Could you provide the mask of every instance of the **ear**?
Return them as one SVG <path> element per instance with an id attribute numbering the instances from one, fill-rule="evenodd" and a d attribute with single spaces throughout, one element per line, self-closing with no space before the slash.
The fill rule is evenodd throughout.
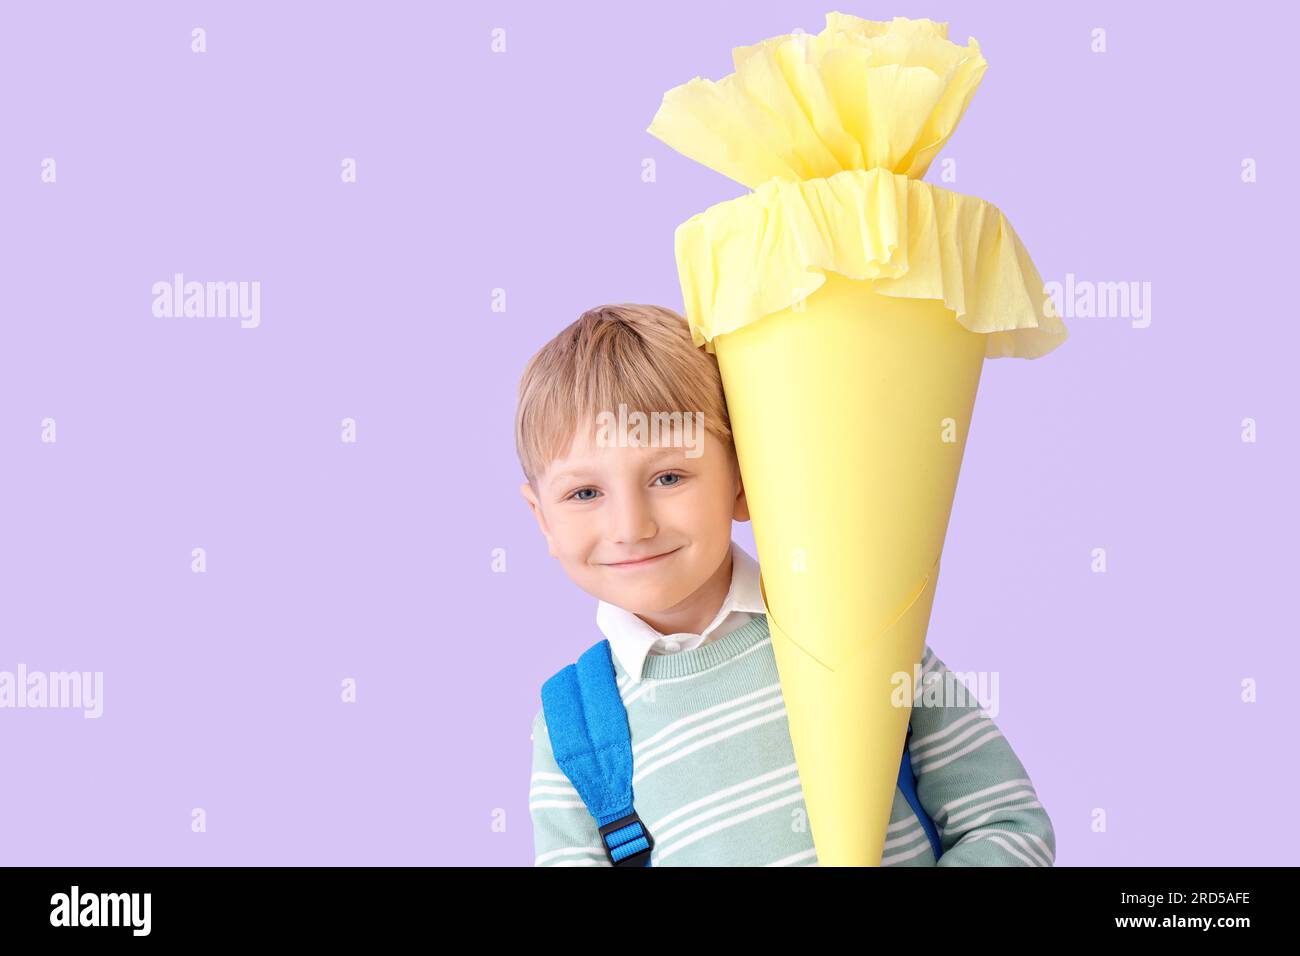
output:
<path id="1" fill-rule="evenodd" d="M 750 516 L 742 478 L 737 457 L 733 447 L 732 456 L 733 475 L 735 479 L 736 495 L 733 513 L 733 520 L 740 521 L 750 521 Z"/>
<path id="2" fill-rule="evenodd" d="M 546 539 L 548 544 L 548 550 L 551 556 L 556 556 L 553 540 L 548 530 L 544 516 L 535 492 L 529 482 L 525 482 L 520 487 L 521 494 L 527 502 L 538 524 L 540 531 Z"/>

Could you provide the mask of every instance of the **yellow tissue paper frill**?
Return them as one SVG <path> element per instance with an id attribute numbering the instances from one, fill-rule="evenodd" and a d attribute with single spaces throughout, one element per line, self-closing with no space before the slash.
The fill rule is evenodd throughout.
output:
<path id="1" fill-rule="evenodd" d="M 954 130 L 988 67 L 973 37 L 963 49 L 947 39 L 947 24 L 924 19 L 877 22 L 839 13 L 827 13 L 825 29 L 818 34 L 794 33 L 733 49 L 734 73 L 716 82 L 697 77 L 668 91 L 648 131 L 685 155 L 753 189 L 773 177 L 797 180 L 828 177 L 842 170 L 881 167 L 919 179 Z"/>
<path id="2" fill-rule="evenodd" d="M 682 223 L 675 232 L 675 249 L 685 310 L 695 344 L 714 352 L 711 339 L 794 305 L 824 284 L 826 271 L 873 281 L 872 291 L 889 296 L 942 300 L 968 330 L 987 334 L 986 357 L 1038 357 L 1064 342 L 1068 333 L 1043 291 L 1043 281 L 1007 218 L 993 204 L 881 169 L 843 171 L 828 178 L 794 182 L 778 179 L 762 184 L 754 193 L 716 205 Z"/>
<path id="3" fill-rule="evenodd" d="M 755 190 L 752 194 L 711 207 L 679 226 L 674 239 L 685 309 L 695 343 L 713 351 L 712 338 L 794 305 L 823 284 L 827 271 L 873 281 L 873 291 L 892 296 L 942 300 L 968 330 L 989 334 L 987 357 L 1039 357 L 1063 342 L 1068 334 L 1044 292 L 1042 280 L 1010 223 L 994 205 L 919 180 L 955 129 L 988 67 L 973 37 L 964 48 L 947 40 L 947 24 L 926 19 L 876 21 L 830 12 L 820 34 L 795 33 L 732 49 L 735 72 L 716 82 L 696 78 L 667 92 L 647 131 L 678 151 Z"/>

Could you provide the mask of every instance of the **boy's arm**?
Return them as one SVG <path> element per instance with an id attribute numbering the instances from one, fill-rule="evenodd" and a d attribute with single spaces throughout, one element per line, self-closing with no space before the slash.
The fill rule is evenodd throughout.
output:
<path id="1" fill-rule="evenodd" d="M 533 755 L 529 805 L 533 826 L 535 866 L 610 866 L 597 825 L 576 791 L 554 759 L 543 713 L 540 709 L 532 724 Z"/>
<path id="2" fill-rule="evenodd" d="M 923 662 L 922 684 L 912 711 L 913 732 L 909 744 L 918 798 L 939 830 L 943 852 L 937 866 L 1050 866 L 1054 864 L 1056 843 L 1052 824 L 1028 777 L 1027 772 L 991 718 L 984 713 L 974 695 L 965 688 L 927 647 Z M 929 693 L 936 696 L 948 685 L 955 690 L 953 706 L 923 706 L 921 697 L 928 682 L 938 680 Z"/>

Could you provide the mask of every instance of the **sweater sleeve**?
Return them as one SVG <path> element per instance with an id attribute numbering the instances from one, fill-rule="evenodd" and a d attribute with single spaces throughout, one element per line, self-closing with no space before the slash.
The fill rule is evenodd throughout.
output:
<path id="1" fill-rule="evenodd" d="M 1056 843 L 1053 827 L 1020 760 L 991 718 L 982 709 L 977 700 L 927 647 L 922 666 L 922 685 L 913 706 L 909 750 L 916 779 L 917 796 L 939 830 L 943 852 L 937 866 L 1050 866 L 1054 864 Z M 937 681 L 927 695 L 943 702 L 944 706 L 924 704 L 927 683 Z M 938 696 L 946 687 L 952 689 L 952 698 Z"/>
<path id="2" fill-rule="evenodd" d="M 597 825 L 575 789 L 555 761 L 543 713 L 540 709 L 532 724 L 533 757 L 529 799 L 529 807 L 533 826 L 534 866 L 610 866 Z"/>

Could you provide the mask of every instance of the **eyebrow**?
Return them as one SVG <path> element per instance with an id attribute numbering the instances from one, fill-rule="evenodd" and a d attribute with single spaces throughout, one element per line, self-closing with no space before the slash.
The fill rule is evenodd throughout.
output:
<path id="1" fill-rule="evenodd" d="M 557 473 L 551 479 L 552 483 L 583 478 L 593 473 L 594 469 L 586 468 L 576 468 Z M 681 448 L 669 447 L 659 449 L 658 453 L 649 456 L 647 460 L 653 464 L 669 458 L 677 458 L 681 452 Z"/>

